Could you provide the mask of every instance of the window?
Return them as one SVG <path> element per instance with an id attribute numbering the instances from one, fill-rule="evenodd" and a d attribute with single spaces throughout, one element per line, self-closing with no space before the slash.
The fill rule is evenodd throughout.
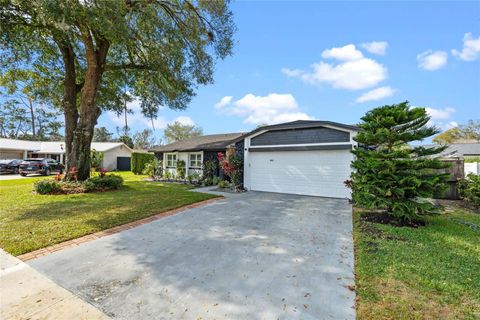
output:
<path id="1" fill-rule="evenodd" d="M 167 157 L 167 167 L 176 167 L 177 157 L 177 155 L 175 154 L 168 154 L 166 155 Z"/>
<path id="2" fill-rule="evenodd" d="M 201 168 L 202 166 L 202 157 L 201 153 L 191 153 L 189 157 L 190 163 L 189 167 L 192 168 Z"/>

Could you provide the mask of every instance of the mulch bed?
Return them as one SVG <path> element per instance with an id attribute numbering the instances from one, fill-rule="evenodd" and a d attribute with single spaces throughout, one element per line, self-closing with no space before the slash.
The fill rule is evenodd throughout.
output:
<path id="1" fill-rule="evenodd" d="M 399 220 L 391 216 L 384 212 L 365 212 L 360 215 L 360 220 L 365 222 L 369 222 L 392 225 L 400 227 L 408 227 L 417 228 L 425 225 L 425 221 L 419 220 L 414 220 L 410 221 L 404 220 Z"/>

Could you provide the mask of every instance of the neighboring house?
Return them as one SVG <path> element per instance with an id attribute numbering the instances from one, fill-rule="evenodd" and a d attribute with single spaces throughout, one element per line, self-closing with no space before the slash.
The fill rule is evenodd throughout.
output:
<path id="1" fill-rule="evenodd" d="M 150 151 L 155 153 L 157 159 L 162 161 L 164 171 L 169 171 L 171 174 L 176 175 L 176 168 L 177 160 L 181 160 L 185 161 L 186 167 L 186 176 L 190 175 L 194 173 L 203 174 L 203 164 L 209 160 L 217 162 L 217 154 L 220 152 L 225 153 L 227 148 L 235 145 L 235 142 L 245 133 L 228 133 L 226 134 L 220 134 L 199 136 L 180 141 L 177 141 L 167 145 L 153 147 Z"/>
<path id="2" fill-rule="evenodd" d="M 0 159 L 15 159 L 38 158 L 52 158 L 64 164 L 65 151 L 64 142 L 34 141 L 21 140 L 0 138 Z M 103 167 L 108 170 L 130 170 L 130 161 L 132 150 L 122 142 L 93 142 L 91 145 L 91 149 L 103 153 Z"/>
<path id="3" fill-rule="evenodd" d="M 251 190 L 284 193 L 341 198 L 350 198 L 351 190 L 346 187 L 344 181 L 350 178 L 351 170 L 350 164 L 353 159 L 352 149 L 357 143 L 352 139 L 360 129 L 354 126 L 327 121 L 307 121 L 302 120 L 286 123 L 260 127 L 246 134 L 237 133 L 196 137 L 151 149 L 163 163 L 165 169 L 174 172 L 177 159 L 185 160 L 189 172 L 202 172 L 201 164 L 210 159 L 215 159 L 218 152 L 234 146 L 237 154 L 244 158 L 244 185 L 246 189 Z"/>
<path id="4" fill-rule="evenodd" d="M 480 174 L 480 143 L 456 143 L 452 144 L 449 144 L 447 149 L 440 154 L 441 157 L 448 158 L 464 158 L 464 163 L 462 176 L 466 176 L 470 173 L 476 174 L 476 175 Z"/>
<path id="5" fill-rule="evenodd" d="M 480 143 L 452 143 L 454 144 L 449 144 L 447 149 L 441 153 L 441 156 L 446 157 L 463 157 L 464 159 L 480 157 Z"/>

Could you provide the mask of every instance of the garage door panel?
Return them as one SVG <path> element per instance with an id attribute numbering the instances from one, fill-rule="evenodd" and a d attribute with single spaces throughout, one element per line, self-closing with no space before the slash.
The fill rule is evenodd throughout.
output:
<path id="1" fill-rule="evenodd" d="M 325 150 L 319 151 L 279 152 L 273 152 L 251 153 L 249 163 L 251 190 L 320 196 L 341 198 L 350 197 L 350 190 L 345 187 L 343 183 L 350 175 L 350 163 L 352 159 L 351 153 L 347 150 Z"/>

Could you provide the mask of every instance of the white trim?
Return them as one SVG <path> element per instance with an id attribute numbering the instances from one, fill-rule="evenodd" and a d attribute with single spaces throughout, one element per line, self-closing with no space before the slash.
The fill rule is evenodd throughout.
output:
<path id="1" fill-rule="evenodd" d="M 305 146 L 306 147 L 311 146 L 315 146 L 342 145 L 349 145 L 353 142 L 349 141 L 347 142 L 338 142 L 320 143 L 300 144 L 285 144 L 265 145 L 257 145 L 248 147 L 251 149 L 260 148 L 267 148 L 286 147 L 301 147 Z"/>
<path id="2" fill-rule="evenodd" d="M 203 153 L 200 151 L 196 152 L 188 152 L 188 158 L 187 156 L 188 162 L 187 170 L 188 169 L 202 169 L 203 157 Z M 200 161 L 200 165 L 199 167 L 195 167 L 191 166 L 191 160 L 190 156 L 192 155 L 200 155 L 200 160 L 194 160 L 196 161 Z"/>
<path id="3" fill-rule="evenodd" d="M 168 152 L 170 153 L 165 153 L 165 155 L 166 165 L 165 163 L 166 168 L 176 168 L 176 163 L 178 160 L 178 152 Z M 175 155 L 175 160 L 172 159 L 172 161 L 174 161 L 173 165 L 171 166 L 168 165 L 168 155 Z"/>

